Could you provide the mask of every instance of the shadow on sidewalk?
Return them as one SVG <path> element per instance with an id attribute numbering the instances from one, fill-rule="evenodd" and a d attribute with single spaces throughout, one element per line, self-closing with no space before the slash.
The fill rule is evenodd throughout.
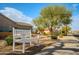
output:
<path id="1" fill-rule="evenodd" d="M 19 52 L 14 52 L 6 54 L 7 55 L 32 55 L 37 53 L 41 51 L 41 49 L 42 49 L 46 46 L 42 45 L 38 45 L 40 46 L 34 46 L 27 49 L 26 48 L 26 52 L 25 53 Z"/>

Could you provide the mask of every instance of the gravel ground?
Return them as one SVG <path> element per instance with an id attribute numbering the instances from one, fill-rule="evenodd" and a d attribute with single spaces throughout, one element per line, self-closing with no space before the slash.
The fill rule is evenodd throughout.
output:
<path id="1" fill-rule="evenodd" d="M 1 42 L 0 47 L 0 55 L 8 55 L 6 54 L 11 55 L 31 55 L 35 54 L 39 52 L 45 47 L 51 45 L 54 41 L 51 40 L 46 38 L 46 37 L 42 39 L 40 39 L 40 45 L 39 46 L 35 46 L 35 45 L 30 46 L 26 44 L 26 48 L 24 49 L 27 51 L 23 54 L 21 51 L 17 51 L 13 52 L 12 49 L 12 45 L 10 46 L 8 46 L 4 44 L 5 45 L 4 47 L 2 42 L 4 42 L 4 40 L 0 40 L 0 44 Z M 16 45 L 17 50 L 18 49 L 22 49 L 22 45 Z"/>
<path id="2" fill-rule="evenodd" d="M 17 51 L 14 52 L 12 51 L 12 46 L 6 46 L 5 44 L 4 46 L 1 46 L 1 44 L 3 45 L 4 43 L 2 43 L 3 41 L 0 41 L 0 43 L 1 43 L 0 45 L 0 55 L 79 55 L 79 43 L 65 43 L 64 46 L 61 46 L 61 44 L 58 42 L 56 43 L 56 41 L 52 41 L 53 40 L 47 39 L 47 38 L 40 39 L 40 45 L 39 46 L 34 46 L 34 45 L 29 47 L 29 45 L 26 45 L 26 52 L 24 53 Z M 17 45 L 16 48 L 21 49 L 21 45 Z M 65 37 L 66 38 L 66 37 Z M 68 38 L 68 37 L 67 38 Z M 68 39 L 67 39 L 68 40 Z"/>

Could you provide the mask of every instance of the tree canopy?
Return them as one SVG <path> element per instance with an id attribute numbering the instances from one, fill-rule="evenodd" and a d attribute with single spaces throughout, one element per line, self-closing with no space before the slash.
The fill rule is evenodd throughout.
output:
<path id="1" fill-rule="evenodd" d="M 42 25 L 43 28 L 47 28 L 45 27 L 49 28 L 50 32 L 53 33 L 51 32 L 55 31 L 56 28 L 59 27 L 57 28 L 64 26 L 62 25 L 67 25 L 71 23 L 72 19 L 71 18 L 72 14 L 71 10 L 70 10 L 63 6 L 49 6 L 45 7 L 41 10 L 40 15 L 41 16 L 39 16 L 33 20 L 33 22 L 37 27 L 41 27 Z M 51 33 L 51 35 L 52 35 L 52 34 Z"/>

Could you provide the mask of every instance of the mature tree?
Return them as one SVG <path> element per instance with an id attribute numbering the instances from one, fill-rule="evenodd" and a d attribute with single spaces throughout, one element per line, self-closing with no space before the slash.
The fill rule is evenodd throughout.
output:
<path id="1" fill-rule="evenodd" d="M 56 29 L 55 28 L 59 25 L 63 25 L 63 24 L 67 26 L 67 25 L 71 23 L 71 11 L 65 7 L 63 6 L 49 6 L 44 8 L 43 8 L 41 12 L 41 16 L 46 19 L 48 19 L 49 26 L 47 27 L 50 27 L 51 34 L 52 36 L 52 31 Z"/>
<path id="2" fill-rule="evenodd" d="M 42 18 L 37 17 L 39 18 L 36 18 L 37 20 L 33 20 L 37 22 L 36 23 L 34 22 L 36 25 L 37 26 L 43 25 L 41 26 L 45 27 L 49 28 L 49 29 L 51 33 L 51 37 L 52 36 L 54 31 L 61 26 L 64 25 L 70 24 L 70 22 L 71 18 L 70 20 L 71 15 L 71 11 L 65 7 L 63 6 L 48 6 L 44 8 L 43 8 L 40 13 L 40 16 Z M 40 20 L 40 22 L 38 22 L 38 19 Z"/>

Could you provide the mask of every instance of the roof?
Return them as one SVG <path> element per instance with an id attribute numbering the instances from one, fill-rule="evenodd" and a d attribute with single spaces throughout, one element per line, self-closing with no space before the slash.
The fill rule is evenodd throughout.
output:
<path id="1" fill-rule="evenodd" d="M 1 26 L 3 23 L 4 25 L 6 21 L 7 24 L 13 27 L 22 28 L 31 27 L 33 26 L 29 23 L 20 22 L 16 22 L 12 20 L 6 16 L 0 13 L 0 21 L 2 21 Z M 7 23 L 7 22 L 8 22 L 9 23 Z"/>
<path id="2" fill-rule="evenodd" d="M 31 24 L 22 22 L 15 22 L 19 25 L 29 26 L 33 26 Z"/>

